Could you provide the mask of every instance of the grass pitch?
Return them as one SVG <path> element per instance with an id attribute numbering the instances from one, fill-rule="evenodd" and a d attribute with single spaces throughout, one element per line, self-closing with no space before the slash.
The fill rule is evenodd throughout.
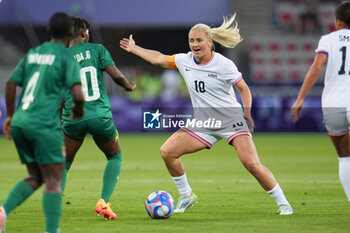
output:
<path id="1" fill-rule="evenodd" d="M 254 138 L 261 160 L 275 175 L 296 213 L 291 216 L 279 216 L 275 214 L 277 207 L 274 200 L 264 191 L 240 163 L 235 151 L 222 140 L 211 149 L 183 156 L 183 161 L 191 187 L 198 196 L 198 204 L 182 214 L 174 214 L 167 220 L 151 220 L 144 209 L 144 203 L 148 194 L 156 190 L 167 190 L 176 200 L 180 196 L 159 155 L 159 148 L 169 135 L 165 134 L 121 134 L 121 143 L 123 151 L 123 169 L 115 191 L 111 199 L 112 208 L 119 215 L 116 221 L 106 221 L 94 214 L 94 208 L 100 194 L 103 171 L 106 161 L 103 155 L 94 144 L 91 138 L 87 137 L 77 156 L 68 175 L 67 185 L 63 200 L 63 213 L 61 224 L 61 233 L 110 232 L 171 232 L 178 233 L 235 232 L 298 233 L 302 232 L 333 233 L 350 232 L 350 207 L 338 178 L 338 160 L 327 134 L 255 134 Z M 44 219 L 41 203 L 42 187 L 29 199 L 10 214 L 6 226 L 7 233 L 28 232 L 44 232 Z M 0 203 L 2 203 L 15 183 L 26 175 L 25 167 L 20 164 L 13 143 L 0 136 L 1 155 L 0 160 Z"/>

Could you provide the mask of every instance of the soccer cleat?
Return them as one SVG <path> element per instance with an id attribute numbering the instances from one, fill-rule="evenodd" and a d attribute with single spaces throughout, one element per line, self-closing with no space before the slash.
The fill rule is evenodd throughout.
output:
<path id="1" fill-rule="evenodd" d="M 7 219 L 4 208 L 2 207 L 0 207 L 0 233 L 4 233 L 5 231 L 5 227 L 6 217 Z"/>
<path id="2" fill-rule="evenodd" d="M 280 205 L 278 211 L 276 213 L 280 215 L 289 215 L 293 214 L 293 210 L 291 206 L 289 205 L 282 204 L 284 205 Z"/>
<path id="3" fill-rule="evenodd" d="M 116 219 L 117 217 L 117 216 L 112 210 L 110 206 L 111 206 L 111 203 L 105 203 L 104 199 L 101 198 L 97 203 L 95 209 L 95 213 L 97 213 L 99 217 L 99 215 L 103 215 L 106 220 Z"/>
<path id="4" fill-rule="evenodd" d="M 102 209 L 102 213 L 104 216 L 105 220 L 109 220 L 116 219 L 117 217 L 117 216 L 112 210 L 110 206 L 111 206 L 111 204 L 109 201 Z"/>
<path id="5" fill-rule="evenodd" d="M 197 202 L 198 198 L 194 193 L 189 197 L 180 197 L 178 200 L 176 207 L 174 211 L 174 213 L 179 213 L 186 212 L 184 211 L 193 205 L 195 205 Z"/>
<path id="6" fill-rule="evenodd" d="M 104 200 L 104 199 L 101 198 L 97 203 L 95 209 L 95 214 L 96 212 L 98 216 L 102 214 L 102 212 L 103 208 L 106 204 Z"/>

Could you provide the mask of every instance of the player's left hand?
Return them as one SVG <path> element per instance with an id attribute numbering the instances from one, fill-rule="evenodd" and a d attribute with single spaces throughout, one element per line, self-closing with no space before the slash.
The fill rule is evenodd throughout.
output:
<path id="1" fill-rule="evenodd" d="M 126 51 L 128 52 L 132 52 L 134 47 L 136 46 L 134 45 L 136 45 L 134 40 L 133 39 L 132 35 L 130 35 L 129 38 L 124 38 L 121 40 L 120 41 L 120 47 Z"/>
<path id="2" fill-rule="evenodd" d="M 3 131 L 5 135 L 8 140 L 11 140 L 11 128 L 10 124 L 11 124 L 12 117 L 7 117 L 5 120 L 4 124 L 3 125 Z"/>
<path id="3" fill-rule="evenodd" d="M 83 107 L 74 105 L 72 109 L 71 119 L 78 119 L 82 118 L 85 112 Z"/>

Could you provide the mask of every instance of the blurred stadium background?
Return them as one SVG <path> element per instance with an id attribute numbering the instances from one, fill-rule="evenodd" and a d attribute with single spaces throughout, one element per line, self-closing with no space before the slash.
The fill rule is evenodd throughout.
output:
<path id="1" fill-rule="evenodd" d="M 234 61 L 250 86 L 253 96 L 253 115 L 257 131 L 324 131 L 320 106 L 320 97 L 323 86 L 323 76 L 319 79 L 306 101 L 302 119 L 295 125 L 289 119 L 289 108 L 296 97 L 304 76 L 313 60 L 315 48 L 321 35 L 334 30 L 333 22 L 334 8 L 341 1 L 333 0 L 214 0 L 179 0 L 175 1 L 163 0 L 149 0 L 145 1 L 133 0 L 126 1 L 116 0 L 63 0 L 59 1 L 23 0 L 4 0 L 0 5 L 0 109 L 3 113 L 0 122 L 1 126 L 6 116 L 4 97 L 5 84 L 11 71 L 28 50 L 48 39 L 46 27 L 49 18 L 55 11 L 61 11 L 86 18 L 92 25 L 92 41 L 103 44 L 111 53 L 117 65 L 129 79 L 137 83 L 139 89 L 132 93 L 126 93 L 108 78 L 105 80 L 117 126 L 120 132 L 131 132 L 140 131 L 142 124 L 142 107 L 158 106 L 162 107 L 183 107 L 190 106 L 187 90 L 178 73 L 153 66 L 119 48 L 119 40 L 132 34 L 137 43 L 143 47 L 155 49 L 167 54 L 189 51 L 187 40 L 187 34 L 190 27 L 199 22 L 216 26 L 220 25 L 223 16 L 237 13 L 237 19 L 244 41 L 234 49 L 224 49 L 219 46 L 215 49 Z"/>

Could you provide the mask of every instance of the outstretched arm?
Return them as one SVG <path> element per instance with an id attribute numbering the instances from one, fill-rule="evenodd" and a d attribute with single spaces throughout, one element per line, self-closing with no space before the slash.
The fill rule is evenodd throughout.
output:
<path id="1" fill-rule="evenodd" d="M 129 82 L 120 70 L 114 65 L 106 68 L 105 70 L 111 77 L 115 83 L 119 85 L 125 89 L 125 91 L 134 91 L 136 87 L 136 84 L 132 82 Z"/>
<path id="2" fill-rule="evenodd" d="M 253 133 L 255 127 L 254 122 L 251 116 L 252 98 L 250 90 L 248 86 L 244 80 L 242 78 L 235 86 L 239 93 L 242 99 L 242 102 L 244 110 L 244 117 L 247 122 L 249 126 L 250 132 Z"/>
<path id="3" fill-rule="evenodd" d="M 123 38 L 120 42 L 120 47 L 126 51 L 130 53 L 132 53 L 138 56 L 154 65 L 160 66 L 164 68 L 169 68 L 166 59 L 167 55 L 165 55 L 157 51 L 148 49 L 145 49 L 137 45 L 133 39 L 132 35 L 130 35 L 129 38 Z"/>
<path id="4" fill-rule="evenodd" d="M 294 103 L 291 108 L 290 116 L 293 122 L 296 122 L 299 118 L 301 114 L 301 110 L 303 105 L 303 102 L 308 93 L 313 86 L 317 80 L 321 72 L 323 67 L 327 60 L 327 55 L 326 55 L 322 53 L 318 53 L 315 57 L 314 61 L 306 75 L 301 88 L 298 95 L 297 99 Z"/>

